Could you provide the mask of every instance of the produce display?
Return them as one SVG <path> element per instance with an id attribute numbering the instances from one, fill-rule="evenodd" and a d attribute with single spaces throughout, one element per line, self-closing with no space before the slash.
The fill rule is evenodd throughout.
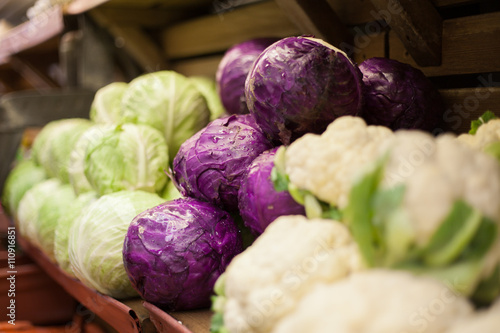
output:
<path id="1" fill-rule="evenodd" d="M 500 122 L 491 111 L 472 123 L 471 133 L 441 133 L 443 105 L 438 89 L 416 68 L 389 59 L 373 58 L 356 65 L 345 53 L 319 39 L 305 36 L 247 41 L 227 51 L 214 80 L 202 77 L 187 77 L 171 70 L 144 74 L 127 83 L 113 83 L 97 91 L 87 119 L 67 119 L 49 122 L 36 138 L 30 156 L 11 171 L 2 194 L 2 202 L 15 221 L 19 234 L 41 249 L 58 266 L 90 288 L 120 300 L 138 296 L 166 311 L 212 309 L 212 333 L 342 332 L 347 333 L 428 333 L 497 332 L 500 318 Z"/>

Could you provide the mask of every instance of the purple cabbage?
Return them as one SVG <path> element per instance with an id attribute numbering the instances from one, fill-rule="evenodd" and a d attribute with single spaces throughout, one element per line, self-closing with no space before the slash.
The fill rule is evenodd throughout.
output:
<path id="1" fill-rule="evenodd" d="M 322 133 L 331 122 L 341 115 L 356 115 L 360 112 L 362 104 L 362 76 L 356 65 L 341 51 L 321 40 L 307 37 L 287 37 L 273 44 L 261 53 L 247 77 L 245 85 L 245 91 L 248 108 L 255 117 L 257 122 L 264 132 L 274 141 L 279 141 L 286 145 L 308 132 Z"/>
<path id="2" fill-rule="evenodd" d="M 234 256 L 242 251 L 242 244 L 238 229 L 230 215 L 214 205 L 191 198 L 179 198 L 156 206 L 141 213 L 134 218 L 130 225 L 124 242 L 123 257 L 125 268 L 131 282 L 143 299 L 166 310 L 188 310 L 210 306 L 210 298 L 216 280 L 223 272 Z"/>
<path id="3" fill-rule="evenodd" d="M 229 114 L 244 114 L 249 113 L 245 98 L 245 93 L 244 91 L 246 78 L 254 62 L 263 50 L 279 39 L 273 38 L 259 38 L 246 41 L 235 45 L 228 49 L 219 63 L 216 74 L 217 90 L 224 107 Z"/>
<path id="4" fill-rule="evenodd" d="M 364 61 L 358 66 L 363 75 L 363 82 L 365 87 L 364 100 L 364 108 L 362 116 L 368 124 L 386 126 L 393 130 L 402 129 L 417 129 L 431 131 L 439 125 L 444 113 L 444 104 L 438 91 L 423 73 L 410 65 L 391 59 L 374 57 Z"/>
<path id="5" fill-rule="evenodd" d="M 214 120 L 201 130 L 182 144 L 173 162 L 173 178 L 181 194 L 187 196 L 212 203 L 228 211 L 237 211 L 237 196 L 241 180 L 244 176 L 246 168 L 254 159 L 263 152 L 273 147 L 264 134 L 257 125 L 252 114 L 234 115 Z"/>
<path id="6" fill-rule="evenodd" d="M 259 235 L 266 229 L 266 227 L 278 217 L 284 215 L 305 215 L 305 209 L 292 198 L 288 191 L 277 192 L 271 179 L 271 173 L 274 166 L 274 158 L 277 148 L 275 148 L 259 155 L 247 169 L 247 173 L 242 181 L 240 189 L 238 193 L 238 205 L 240 213 L 246 226 L 251 229 L 254 234 Z"/>

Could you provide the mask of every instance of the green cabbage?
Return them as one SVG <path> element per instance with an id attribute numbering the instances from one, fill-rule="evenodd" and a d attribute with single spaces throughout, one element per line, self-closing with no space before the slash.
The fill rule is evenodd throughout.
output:
<path id="1" fill-rule="evenodd" d="M 85 176 L 95 191 L 100 195 L 126 190 L 140 190 L 159 193 L 166 184 L 167 177 L 164 171 L 169 166 L 168 149 L 162 134 L 158 130 L 146 125 L 123 124 L 90 142 L 86 150 L 84 165 Z"/>
<path id="2" fill-rule="evenodd" d="M 50 194 L 42 198 L 42 203 L 40 207 L 38 217 L 34 222 L 34 227 L 36 235 L 36 242 L 47 256 L 52 260 L 55 261 L 54 248 L 55 231 L 60 217 L 66 215 L 71 204 L 76 198 L 71 185 L 67 184 L 59 183 Z"/>
<path id="3" fill-rule="evenodd" d="M 89 182 L 85 174 L 85 157 L 88 146 L 93 142 L 102 139 L 103 136 L 113 131 L 114 127 L 115 126 L 98 124 L 100 125 L 95 125 L 86 130 L 80 137 L 76 143 L 73 150 L 70 155 L 70 160 L 68 170 L 69 176 L 69 180 L 76 194 L 78 195 L 88 191 L 93 191 L 93 187 Z"/>
<path id="4" fill-rule="evenodd" d="M 34 163 L 33 160 L 23 160 L 16 165 L 11 171 L 6 179 L 2 195 L 2 203 L 5 207 L 5 211 L 12 216 L 17 217 L 17 210 L 20 202 L 26 191 L 47 178 L 47 176 L 44 169 Z"/>
<path id="5" fill-rule="evenodd" d="M 27 191 L 21 200 L 19 204 L 17 213 L 19 233 L 24 237 L 37 245 L 40 245 L 38 241 L 39 239 L 37 235 L 37 223 L 41 207 L 47 197 L 51 195 L 61 186 L 61 182 L 55 178 L 49 178 L 37 184 Z"/>
<path id="6" fill-rule="evenodd" d="M 69 178 L 68 169 L 71 151 L 79 138 L 92 124 L 90 120 L 78 118 L 72 118 L 53 121 L 44 126 L 40 133 L 37 136 L 33 144 L 33 159 L 44 168 L 49 176 L 59 178 L 62 182 L 69 183 Z"/>
<path id="7" fill-rule="evenodd" d="M 133 123 L 146 124 L 155 127 L 164 134 L 171 156 L 175 156 L 181 144 L 208 123 L 210 116 L 209 108 L 203 94 L 198 90 L 193 82 L 181 74 L 171 71 L 160 71 L 143 75 L 131 81 L 123 96 L 122 103 L 122 109 L 124 121 Z"/>
<path id="8" fill-rule="evenodd" d="M 191 76 L 190 79 L 205 98 L 209 108 L 210 112 L 210 121 L 218 118 L 225 114 L 226 112 L 216 88 L 216 82 L 208 77 L 198 76 Z"/>
<path id="9" fill-rule="evenodd" d="M 176 188 L 175 184 L 171 181 L 169 181 L 166 185 L 163 190 L 160 194 L 161 197 L 168 201 L 173 200 L 179 198 L 183 197 L 182 196 L 178 189 Z"/>
<path id="10" fill-rule="evenodd" d="M 128 84 L 124 82 L 114 82 L 103 87 L 97 91 L 91 106 L 90 115 L 91 120 L 98 124 L 118 125 L 122 121 L 121 100 L 123 95 L 128 86 Z"/>
<path id="11" fill-rule="evenodd" d="M 59 217 L 54 236 L 54 253 L 56 261 L 60 267 L 70 275 L 75 275 L 71 269 L 68 252 L 69 232 L 70 228 L 81 215 L 86 208 L 93 202 L 97 200 L 97 194 L 93 191 L 87 192 L 80 195 L 73 201 L 69 205 L 65 213 Z"/>
<path id="12" fill-rule="evenodd" d="M 122 191 L 102 196 L 86 208 L 79 219 L 75 220 L 69 232 L 69 258 L 72 270 L 78 279 L 88 286 L 102 293 L 117 298 L 124 298 L 135 296 L 136 292 L 131 284 L 124 267 L 122 253 L 124 240 L 129 226 L 134 217 L 145 210 L 158 205 L 165 200 L 155 194 L 142 191 Z"/>

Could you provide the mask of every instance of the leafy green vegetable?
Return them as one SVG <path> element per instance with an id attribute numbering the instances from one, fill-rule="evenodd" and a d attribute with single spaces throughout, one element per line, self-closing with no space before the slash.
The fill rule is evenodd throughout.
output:
<path id="1" fill-rule="evenodd" d="M 176 199 L 182 197 L 182 195 L 176 187 L 173 181 L 168 181 L 166 185 L 162 191 L 160 195 L 163 198 L 168 201 Z"/>
<path id="2" fill-rule="evenodd" d="M 210 332 L 215 333 L 230 333 L 224 326 L 224 319 L 223 315 L 225 302 L 226 301 L 225 292 L 225 275 L 224 273 L 219 276 L 214 286 L 214 290 L 215 294 L 212 298 L 212 303 L 211 310 L 215 313 L 212 317 L 211 322 Z"/>
<path id="3" fill-rule="evenodd" d="M 431 238 L 429 243 L 424 250 L 423 259 L 428 266 L 442 266 L 450 263 L 460 255 L 476 233 L 482 221 L 481 214 L 479 211 L 473 209 L 462 200 L 457 200 L 448 216 L 442 223 L 438 229 Z"/>
<path id="4" fill-rule="evenodd" d="M 349 203 L 343 213 L 344 218 L 358 244 L 360 251 L 366 262 L 370 266 L 375 266 L 378 260 L 380 249 L 384 245 L 381 241 L 379 231 L 373 223 L 375 211 L 374 210 L 374 196 L 381 181 L 383 176 L 383 171 L 384 161 L 379 161 L 371 172 L 369 172 L 363 177 L 355 182 L 349 195 Z"/>
<path id="5" fill-rule="evenodd" d="M 497 117 L 494 113 L 490 111 L 486 111 L 485 113 L 476 120 L 471 121 L 471 127 L 469 131 L 469 134 L 476 134 L 477 131 L 480 126 L 484 124 L 493 119 L 496 119 Z"/>
<path id="6" fill-rule="evenodd" d="M 217 93 L 215 80 L 211 79 L 207 77 L 199 76 L 193 76 L 188 78 L 194 83 L 196 87 L 205 98 L 210 111 L 210 121 L 218 118 L 225 114 L 226 112 L 218 93 Z"/>
<path id="7" fill-rule="evenodd" d="M 130 82 L 122 97 L 122 109 L 124 121 L 139 124 L 145 124 L 153 127 L 163 133 L 172 158 L 177 152 L 181 144 L 209 123 L 210 115 L 209 106 L 204 96 L 197 88 L 194 82 L 181 74 L 171 71 L 159 71 L 140 76 Z"/>
<path id="8" fill-rule="evenodd" d="M 484 147 L 483 151 L 488 154 L 494 157 L 499 161 L 500 161 L 500 142 L 493 142 Z"/>
<path id="9" fill-rule="evenodd" d="M 16 217 L 19 203 L 26 192 L 35 185 L 46 179 L 47 176 L 43 168 L 37 165 L 31 159 L 19 162 L 10 172 L 5 182 L 2 194 L 2 205 L 4 205 L 6 213 Z"/>
<path id="10" fill-rule="evenodd" d="M 55 259 L 59 266 L 70 275 L 74 275 L 70 264 L 68 251 L 69 233 L 72 225 L 82 214 L 86 208 L 88 206 L 98 198 L 96 192 L 92 191 L 90 192 L 86 192 L 80 195 L 70 203 L 64 214 L 60 215 L 55 229 L 54 238 L 54 251 Z"/>
<path id="11" fill-rule="evenodd" d="M 75 200 L 75 195 L 71 185 L 62 183 L 60 183 L 54 190 L 49 193 L 46 193 L 39 210 L 38 218 L 34 221 L 31 222 L 35 224 L 35 229 L 37 241 L 41 248 L 49 258 L 55 261 L 54 247 L 55 231 L 57 227 L 59 218 L 67 213 L 71 203 Z"/>
<path id="12" fill-rule="evenodd" d="M 86 160 L 85 160 L 87 149 L 92 143 L 102 139 L 102 137 L 112 132 L 115 128 L 115 126 L 109 125 L 94 125 L 88 129 L 83 133 L 75 144 L 73 151 L 71 152 L 68 170 L 70 183 L 73 187 L 74 190 L 77 195 L 94 190 L 92 186 L 89 182 L 85 174 L 85 168 Z"/>
<path id="13" fill-rule="evenodd" d="M 123 113 L 121 109 L 122 105 L 121 103 L 122 97 L 128 86 L 128 84 L 124 82 L 114 82 L 103 87 L 97 91 L 91 106 L 90 115 L 90 119 L 97 124 L 119 125 L 122 121 Z"/>
<path id="14" fill-rule="evenodd" d="M 17 213 L 19 232 L 21 235 L 35 244 L 39 246 L 36 226 L 37 224 L 40 209 L 46 198 L 57 190 L 61 185 L 60 180 L 53 178 L 49 178 L 38 183 L 28 190 L 22 198 L 19 204 Z"/>
<path id="15" fill-rule="evenodd" d="M 497 265 L 493 273 L 488 278 L 484 280 L 480 283 L 472 296 L 472 300 L 476 303 L 480 305 L 484 305 L 489 304 L 495 300 L 496 295 L 500 294 L 500 265 Z"/>
<path id="16" fill-rule="evenodd" d="M 73 272 L 78 279 L 88 286 L 104 294 L 117 298 L 124 298 L 133 296 L 137 294 L 131 284 L 124 267 L 122 250 L 126 234 L 132 219 L 140 213 L 165 201 L 156 194 L 142 191 L 121 191 L 103 196 L 85 208 L 80 218 L 75 221 L 69 230 L 69 258 Z"/>
<path id="17" fill-rule="evenodd" d="M 286 150 L 285 146 L 281 146 L 276 152 L 274 160 L 274 166 L 271 172 L 271 180 L 276 191 L 288 191 L 294 200 L 298 203 L 305 206 L 306 214 L 307 218 L 323 218 L 337 220 L 341 219 L 342 215 L 339 209 L 317 198 L 309 191 L 300 189 L 291 182 L 285 170 L 285 154 Z"/>
<path id="18" fill-rule="evenodd" d="M 76 143 L 80 137 L 93 124 L 88 119 L 74 118 L 53 121 L 44 126 L 40 133 L 37 136 L 33 144 L 33 157 L 36 163 L 40 164 L 45 170 L 49 177 L 56 177 L 65 183 L 69 183 L 69 174 L 68 169 L 70 161 L 70 155 Z"/>
<path id="19" fill-rule="evenodd" d="M 94 190 L 100 195 L 107 194 L 123 190 L 140 190 L 159 193 L 165 185 L 167 180 L 164 170 L 168 168 L 168 150 L 164 138 L 158 130 L 146 125 L 124 124 L 106 132 L 90 141 L 85 153 L 84 166 L 85 175 Z"/>

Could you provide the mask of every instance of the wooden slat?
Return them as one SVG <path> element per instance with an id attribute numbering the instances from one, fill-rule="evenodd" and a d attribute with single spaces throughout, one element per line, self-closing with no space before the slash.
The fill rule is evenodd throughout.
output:
<path id="1" fill-rule="evenodd" d="M 109 29 L 114 36 L 123 40 L 123 47 L 139 64 L 143 69 L 149 72 L 161 70 L 167 68 L 167 64 L 161 50 L 151 38 L 138 27 L 126 26 L 120 26 L 111 26 Z"/>
<path id="2" fill-rule="evenodd" d="M 422 66 L 440 65 L 441 61 L 442 29 L 442 20 L 436 9 L 429 0 L 421 0 L 417 1 L 407 0 L 370 0 L 379 11 L 384 10 L 388 10 L 394 13 L 387 22 L 399 37 L 406 49 L 417 63 Z"/>
<path id="3" fill-rule="evenodd" d="M 377 20 L 380 15 L 376 12 L 375 8 L 370 2 L 363 0 L 352 0 L 348 1 L 342 0 L 327 0 L 328 3 L 337 14 L 342 22 L 348 26 L 352 26 L 362 24 L 376 20 Z"/>
<path id="4" fill-rule="evenodd" d="M 92 10 L 92 15 L 97 15 L 105 17 L 111 22 L 116 25 L 128 25 L 139 26 L 147 28 L 154 28 L 163 27 L 168 25 L 193 16 L 197 12 L 167 9 L 134 8 L 128 7 L 118 7 L 102 6 Z"/>
<path id="5" fill-rule="evenodd" d="M 385 37 L 383 32 L 378 34 L 368 35 L 361 35 L 355 36 L 357 43 L 354 44 L 357 46 L 352 46 L 348 53 L 354 61 L 358 64 L 365 60 L 369 58 L 376 57 L 384 57 L 385 43 Z"/>
<path id="6" fill-rule="evenodd" d="M 162 36 L 162 45 L 168 58 L 173 59 L 222 52 L 234 44 L 253 38 L 264 37 L 282 37 L 300 34 L 299 31 L 273 0 L 260 3 L 250 5 L 222 14 L 209 16 L 176 24 L 164 30 Z"/>
<path id="7" fill-rule="evenodd" d="M 419 67 L 407 52 L 404 46 L 397 37 L 392 34 L 389 41 L 390 49 L 390 57 L 410 64 L 421 69 L 427 76 L 439 76 L 460 74 L 500 72 L 500 11 L 491 13 L 448 20 L 443 22 L 443 37 L 442 62 L 441 66 Z"/>
<path id="8" fill-rule="evenodd" d="M 151 319 L 155 325 L 156 329 L 158 333 L 205 333 L 210 331 L 211 318 L 213 314 L 213 312 L 207 309 L 176 312 L 167 313 L 150 303 L 144 301 L 144 306 L 149 312 Z"/>
<path id="9" fill-rule="evenodd" d="M 342 22 L 349 26 L 361 25 L 370 22 L 387 18 L 392 13 L 387 10 L 377 10 L 370 1 L 362 0 L 326 0 L 337 14 Z M 433 5 L 438 8 L 443 8 L 470 4 L 479 2 L 481 0 L 431 0 Z"/>
<path id="10" fill-rule="evenodd" d="M 24 238 L 18 237 L 18 243 L 23 249 L 48 275 L 71 295 L 91 311 L 104 320 L 120 333 L 138 333 L 142 331 L 137 316 L 133 310 L 123 303 L 115 299 L 97 292 L 91 289 L 69 276 L 59 267 L 52 263 L 48 257 L 38 248 Z"/>
<path id="11" fill-rule="evenodd" d="M 479 2 L 481 0 L 431 0 L 432 3 L 437 7 L 446 7 L 462 5 Z"/>
<path id="12" fill-rule="evenodd" d="M 324 40 L 335 46 L 345 42 L 351 42 L 352 36 L 337 15 L 326 1 L 320 0 L 276 0 L 277 3 L 302 33 L 315 36 Z"/>
<path id="13" fill-rule="evenodd" d="M 221 55 L 210 56 L 191 59 L 181 60 L 173 62 L 170 65 L 172 70 L 176 71 L 184 75 L 188 76 L 192 76 L 197 75 L 210 77 L 215 79 L 215 74 L 218 66 L 222 57 L 222 53 Z"/>
<path id="14" fill-rule="evenodd" d="M 444 126 L 444 130 L 453 132 L 458 134 L 468 132 L 471 120 L 477 119 L 480 116 L 487 110 L 491 111 L 500 116 L 500 87 L 484 87 L 484 82 L 479 81 L 479 87 L 473 88 L 451 89 L 439 90 L 446 104 L 447 109 L 443 118 Z M 496 85 L 500 85 L 499 81 Z"/>
<path id="15" fill-rule="evenodd" d="M 184 325 L 191 331 L 194 333 L 204 333 L 209 332 L 211 321 L 212 315 L 213 317 L 213 312 L 209 310 L 192 310 L 194 311 L 171 312 L 168 314 L 170 315 Z"/>
<path id="16" fill-rule="evenodd" d="M 122 25 L 115 24 L 115 22 L 100 11 L 91 11 L 92 16 L 100 26 L 105 27 L 110 33 L 121 45 L 137 62 L 145 71 L 155 71 L 165 69 L 167 68 L 165 57 L 155 41 L 153 41 L 151 37 L 144 32 L 140 26 Z"/>

